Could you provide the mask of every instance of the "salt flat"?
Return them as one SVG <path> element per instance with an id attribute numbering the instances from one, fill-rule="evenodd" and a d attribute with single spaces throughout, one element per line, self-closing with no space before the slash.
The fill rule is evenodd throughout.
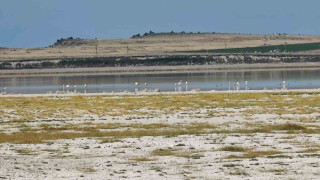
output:
<path id="1" fill-rule="evenodd" d="M 282 91 L 271 91 L 215 92 L 189 93 L 140 93 L 134 95 L 123 93 L 116 94 L 58 95 L 12 95 L 0 96 L 0 178 L 5 179 L 120 179 L 125 178 L 136 179 L 317 179 L 320 174 L 319 168 L 320 134 L 320 92 L 316 90 L 302 90 Z"/>

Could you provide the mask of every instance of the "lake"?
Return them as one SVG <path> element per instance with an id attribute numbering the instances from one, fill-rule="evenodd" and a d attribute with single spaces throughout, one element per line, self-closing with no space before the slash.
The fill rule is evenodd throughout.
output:
<path id="1" fill-rule="evenodd" d="M 286 87 L 289 89 L 307 89 L 320 88 L 320 69 L 298 69 L 294 70 L 282 69 L 277 70 L 249 70 L 229 71 L 191 72 L 140 73 L 126 74 L 73 74 L 51 75 L 24 75 L 0 76 L 0 91 L 12 94 L 41 94 L 65 90 L 66 91 L 72 91 L 92 93 L 103 92 L 112 92 L 134 91 L 148 89 L 152 90 L 157 88 L 161 91 L 183 91 L 195 89 L 208 90 L 232 90 L 236 88 L 235 83 L 239 82 L 240 89 L 246 89 L 245 81 L 248 81 L 247 88 L 253 90 L 266 89 L 282 89 L 282 81 L 286 81 Z M 136 81 L 140 85 L 135 85 Z M 181 85 L 178 84 L 181 80 Z M 66 87 L 69 83 L 69 88 Z M 187 80 L 188 85 L 185 84 Z M 7 87 L 5 91 L 4 87 Z"/>

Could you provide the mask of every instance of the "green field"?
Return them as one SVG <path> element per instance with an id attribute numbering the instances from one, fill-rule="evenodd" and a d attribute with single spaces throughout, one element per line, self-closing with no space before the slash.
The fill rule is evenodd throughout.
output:
<path id="1" fill-rule="evenodd" d="M 320 42 L 316 43 L 312 43 L 296 44 L 290 44 L 286 45 L 284 44 L 280 45 L 264 46 L 253 47 L 237 48 L 221 49 L 207 50 L 189 51 L 185 51 L 183 52 L 194 53 L 208 53 L 206 52 L 213 53 L 259 53 L 278 52 L 294 52 L 307 51 L 320 49 Z"/>

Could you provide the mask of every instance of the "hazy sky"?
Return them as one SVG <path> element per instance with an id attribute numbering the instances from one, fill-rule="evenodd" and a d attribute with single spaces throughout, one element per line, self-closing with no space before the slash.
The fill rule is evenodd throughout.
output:
<path id="1" fill-rule="evenodd" d="M 150 30 L 157 32 L 170 31 L 187 31 L 245 33 L 261 34 L 272 33 L 307 34 L 320 35 L 320 13 L 319 9 L 320 5 L 320 0 L 207 0 L 0 0 L 0 47 L 43 47 L 54 43 L 59 38 L 64 37 L 71 37 L 109 39 L 128 38 L 134 34 L 146 32 Z"/>

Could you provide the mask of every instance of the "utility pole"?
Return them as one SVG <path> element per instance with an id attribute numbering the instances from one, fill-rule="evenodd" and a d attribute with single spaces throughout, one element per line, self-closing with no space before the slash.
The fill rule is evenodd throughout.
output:
<path id="1" fill-rule="evenodd" d="M 129 45 L 127 45 L 127 56 L 129 56 Z"/>
<path id="2" fill-rule="evenodd" d="M 96 37 L 95 39 L 95 45 L 96 55 L 98 55 L 98 41 Z"/>
<path id="3" fill-rule="evenodd" d="M 265 42 L 264 45 L 267 45 L 267 36 L 266 34 L 264 38 Z"/>

